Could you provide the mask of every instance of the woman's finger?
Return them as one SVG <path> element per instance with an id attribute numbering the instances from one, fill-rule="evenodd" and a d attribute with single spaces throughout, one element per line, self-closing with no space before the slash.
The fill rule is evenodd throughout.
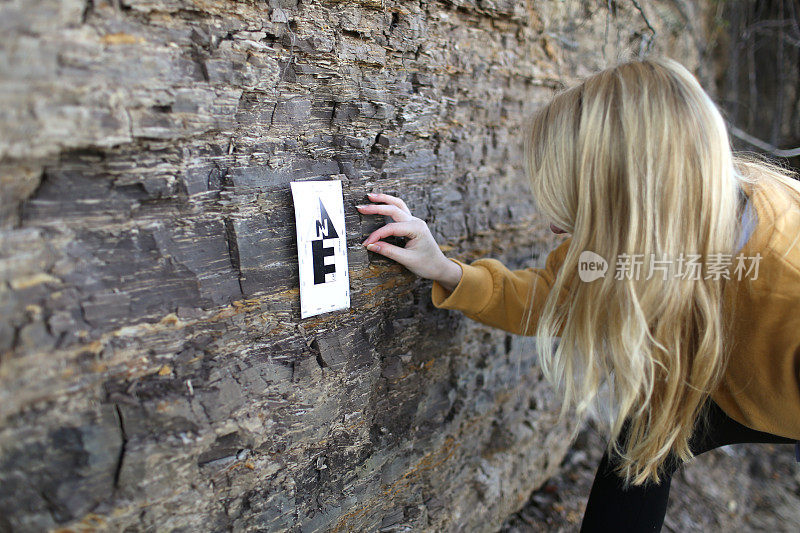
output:
<path id="1" fill-rule="evenodd" d="M 367 250 L 377 253 L 401 263 L 401 264 L 405 264 L 405 262 L 408 258 L 409 251 L 404 248 L 393 245 L 383 241 L 378 241 L 378 242 L 367 245 Z"/>
<path id="2" fill-rule="evenodd" d="M 411 222 L 397 222 L 387 224 L 371 233 L 363 243 L 365 246 L 387 237 L 389 236 L 412 237 L 416 236 L 416 229 Z"/>
<path id="3" fill-rule="evenodd" d="M 380 193 L 368 193 L 368 196 L 371 201 L 377 201 L 382 202 L 396 206 L 410 215 L 411 214 L 410 210 L 406 204 L 403 200 L 397 197 L 386 194 Z"/>
<path id="4" fill-rule="evenodd" d="M 377 214 L 389 216 L 396 222 L 401 222 L 411 220 L 413 217 L 408 213 L 402 210 L 397 205 L 377 204 L 368 204 L 366 205 L 360 205 L 356 207 L 361 213 L 368 214 Z"/>

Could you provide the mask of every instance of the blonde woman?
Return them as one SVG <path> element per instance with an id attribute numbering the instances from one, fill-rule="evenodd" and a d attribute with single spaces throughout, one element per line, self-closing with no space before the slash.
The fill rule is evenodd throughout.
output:
<path id="1" fill-rule="evenodd" d="M 403 199 L 383 194 L 370 195 L 371 204 L 359 207 L 360 213 L 386 215 L 395 220 L 373 232 L 364 243 L 367 249 L 397 261 L 415 274 L 433 280 L 432 301 L 437 307 L 462 311 L 469 318 L 516 334 L 536 336 L 542 372 L 564 393 L 562 416 L 572 407 L 580 417 L 601 398 L 608 398 L 609 446 L 599 466 L 583 520 L 582 531 L 658 531 L 663 524 L 671 477 L 677 467 L 694 456 L 721 445 L 745 442 L 795 443 L 800 433 L 800 184 L 779 167 L 732 154 L 722 115 L 690 72 L 672 59 L 630 61 L 598 73 L 560 94 L 534 114 L 525 135 L 526 169 L 537 210 L 552 221 L 552 231 L 572 234 L 549 254 L 543 269 L 510 270 L 495 259 L 483 258 L 468 264 L 442 255 L 425 222 L 413 216 Z M 606 274 L 583 280 L 579 268 L 584 250 L 600 255 L 607 263 Z M 409 238 L 403 248 L 380 240 L 392 235 Z"/>

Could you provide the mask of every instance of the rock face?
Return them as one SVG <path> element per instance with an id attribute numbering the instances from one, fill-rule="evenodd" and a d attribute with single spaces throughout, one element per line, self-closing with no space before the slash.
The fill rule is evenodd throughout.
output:
<path id="1" fill-rule="evenodd" d="M 526 116 L 556 90 L 632 51 L 666 51 L 697 70 L 702 44 L 690 3 L 652 2 L 641 12 L 634 3 L 530 2 L 463 0 L 449 2 L 190 0 L 7 0 L 0 4 L 0 447 L 0 531 L 41 531 L 57 528 L 139 531 L 493 530 L 560 466 L 570 428 L 555 424 L 556 401 L 540 374 L 530 342 L 431 306 L 429 283 L 359 246 L 384 220 L 360 216 L 354 207 L 372 190 L 397 194 L 429 225 L 447 253 L 465 260 L 492 255 L 513 268 L 539 265 L 557 243 L 534 211 L 521 166 L 521 128 Z M 290 180 L 309 178 L 343 180 L 351 287 L 351 309 L 301 320 Z"/>

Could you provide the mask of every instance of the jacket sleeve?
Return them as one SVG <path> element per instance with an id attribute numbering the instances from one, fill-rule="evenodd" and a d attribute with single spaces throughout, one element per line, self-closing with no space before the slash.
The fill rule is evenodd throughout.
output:
<path id="1" fill-rule="evenodd" d="M 462 270 L 461 280 L 451 293 L 435 280 L 433 283 L 431 295 L 433 304 L 438 308 L 450 309 L 462 311 L 468 318 L 512 333 L 524 335 L 534 335 L 540 314 L 560 267 L 563 262 L 571 242 L 571 236 L 548 254 L 544 269 L 530 268 L 518 270 L 510 270 L 496 259 L 483 258 L 467 264 L 452 258 L 448 258 L 461 266 Z M 523 324 L 531 300 L 532 307 L 528 324 Z"/>

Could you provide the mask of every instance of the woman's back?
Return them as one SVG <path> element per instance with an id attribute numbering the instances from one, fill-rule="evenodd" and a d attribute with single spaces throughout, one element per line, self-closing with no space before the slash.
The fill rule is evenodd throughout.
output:
<path id="1" fill-rule="evenodd" d="M 740 252 L 747 264 L 757 264 L 757 271 L 742 276 L 747 283 L 732 283 L 726 296 L 729 310 L 733 309 L 731 333 L 733 340 L 725 375 L 712 397 L 730 417 L 751 428 L 800 440 L 800 305 L 800 194 L 800 184 L 793 182 L 797 195 L 790 194 L 783 188 L 767 183 L 756 186 L 746 185 L 756 221 L 752 234 Z"/>

